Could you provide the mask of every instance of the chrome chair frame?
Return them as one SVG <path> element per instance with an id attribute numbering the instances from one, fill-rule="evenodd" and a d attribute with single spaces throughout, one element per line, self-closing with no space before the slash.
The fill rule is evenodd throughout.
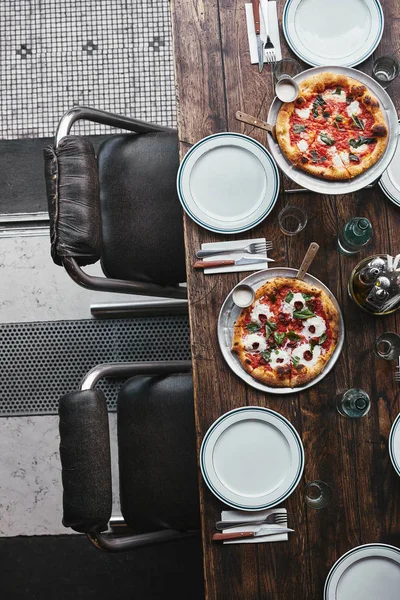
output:
<path id="1" fill-rule="evenodd" d="M 64 257 L 62 261 L 65 269 L 69 276 L 79 285 L 87 289 L 92 289 L 102 291 L 183 299 L 187 298 L 187 287 L 175 286 L 164 286 L 152 283 L 122 280 L 104 277 L 91 276 L 84 272 L 73 257 Z M 55 148 L 57 149 L 61 140 L 69 134 L 74 123 L 79 120 L 85 120 L 123 129 L 137 133 L 164 132 L 175 133 L 173 129 L 124 116 L 84 106 L 74 106 L 65 113 L 59 123 L 55 136 Z"/>
<path id="2" fill-rule="evenodd" d="M 187 372 L 191 371 L 192 366 L 191 361 L 168 361 L 162 362 L 151 361 L 147 362 L 125 363 L 110 363 L 98 365 L 90 370 L 81 381 L 80 391 L 94 389 L 98 381 L 104 377 L 129 377 L 137 375 L 162 375 Z M 135 535 L 123 534 L 122 536 L 95 531 L 85 534 L 90 542 L 99 549 L 111 552 L 119 552 L 141 547 L 178 540 L 199 535 L 200 530 L 182 531 L 170 529 Z M 125 526 L 124 520 L 119 518 L 110 518 L 110 528 L 121 529 Z"/>

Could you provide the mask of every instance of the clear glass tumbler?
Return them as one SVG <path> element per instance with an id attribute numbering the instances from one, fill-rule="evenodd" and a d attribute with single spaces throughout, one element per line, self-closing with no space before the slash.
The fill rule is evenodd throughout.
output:
<path id="1" fill-rule="evenodd" d="M 384 88 L 385 88 L 398 76 L 399 72 L 399 63 L 397 59 L 393 56 L 389 55 L 385 55 L 376 59 L 373 64 L 372 71 L 372 75 L 375 80 Z"/>
<path id="2" fill-rule="evenodd" d="M 328 485 L 324 482 L 319 480 L 315 480 L 308 483 L 305 488 L 304 493 L 304 499 L 306 504 L 311 508 L 317 509 L 321 509 L 325 507 L 329 504 L 331 497 L 331 490 Z"/>
<path id="3" fill-rule="evenodd" d="M 281 210 L 278 216 L 278 222 L 281 230 L 284 234 L 288 236 L 292 236 L 300 232 L 305 228 L 308 219 L 305 211 L 298 207 L 288 205 Z"/>
<path id="4" fill-rule="evenodd" d="M 275 63 L 273 63 L 273 71 L 276 82 L 284 75 L 293 78 L 298 74 L 303 71 L 303 69 L 300 63 L 294 59 L 290 58 L 283 58 L 282 60 Z"/>
<path id="5" fill-rule="evenodd" d="M 346 391 L 344 394 L 339 396 L 336 401 L 336 406 L 338 411 L 342 416 L 350 418 L 360 418 L 365 416 L 369 412 L 371 404 L 368 394 L 359 388 L 354 388 Z"/>
<path id="6" fill-rule="evenodd" d="M 377 356 L 385 360 L 395 360 L 400 357 L 400 335 L 393 332 L 384 332 L 376 341 L 374 347 L 374 351 Z"/>

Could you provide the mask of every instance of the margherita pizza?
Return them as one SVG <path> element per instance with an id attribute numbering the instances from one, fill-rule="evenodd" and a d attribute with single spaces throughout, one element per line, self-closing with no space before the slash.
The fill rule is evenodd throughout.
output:
<path id="1" fill-rule="evenodd" d="M 346 180 L 361 174 L 374 164 L 383 155 L 388 139 L 388 132 L 385 120 L 378 101 L 363 84 L 348 76 L 325 72 L 304 80 L 299 86 L 299 95 L 294 102 L 283 104 L 279 112 L 276 124 L 276 136 L 281 149 L 292 164 L 313 175 L 331 180 Z"/>
<path id="2" fill-rule="evenodd" d="M 322 371 L 334 352 L 338 341 L 339 316 L 337 310 L 328 295 L 320 289 L 295 279 L 277 277 L 270 280 L 257 290 L 254 301 L 251 306 L 242 311 L 234 326 L 232 350 L 238 357 L 243 367 L 252 377 L 268 386 L 281 387 L 298 387 L 313 379 Z"/>

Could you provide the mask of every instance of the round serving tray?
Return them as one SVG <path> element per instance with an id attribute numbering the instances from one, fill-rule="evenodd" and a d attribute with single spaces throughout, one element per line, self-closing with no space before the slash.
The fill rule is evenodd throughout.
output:
<path id="1" fill-rule="evenodd" d="M 376 181 L 388 167 L 395 153 L 398 140 L 398 116 L 392 101 L 387 93 L 378 83 L 365 73 L 349 67 L 323 66 L 306 70 L 294 77 L 298 84 L 311 76 L 326 72 L 331 72 L 348 76 L 356 79 L 365 85 L 376 97 L 379 101 L 388 127 L 388 142 L 384 154 L 371 168 L 353 179 L 342 181 L 328 181 L 308 174 L 296 168 L 285 156 L 281 150 L 279 144 L 273 140 L 272 135 L 268 133 L 267 138 L 270 151 L 277 164 L 287 177 L 306 189 L 319 193 L 332 195 L 352 193 Z M 276 96 L 271 105 L 268 116 L 268 123 L 275 124 L 282 103 Z"/>
<path id="2" fill-rule="evenodd" d="M 277 394 L 288 394 L 302 391 L 316 384 L 324 378 L 331 370 L 339 357 L 344 341 L 344 323 L 340 307 L 336 299 L 327 287 L 315 277 L 307 273 L 304 278 L 305 282 L 320 288 L 329 296 L 337 310 L 339 315 L 339 334 L 337 347 L 324 370 L 314 379 L 303 386 L 294 388 L 278 388 L 267 386 L 257 381 L 249 374 L 245 372 L 237 357 L 231 350 L 234 324 L 242 309 L 236 306 L 233 301 L 232 296 L 234 289 L 229 293 L 222 306 L 219 315 L 217 329 L 219 345 L 224 358 L 232 371 L 248 384 L 252 387 L 268 393 Z M 267 281 L 275 277 L 295 277 L 299 270 L 286 267 L 275 267 L 270 269 L 254 272 L 243 280 L 238 285 L 245 283 L 251 286 L 256 290 Z"/>

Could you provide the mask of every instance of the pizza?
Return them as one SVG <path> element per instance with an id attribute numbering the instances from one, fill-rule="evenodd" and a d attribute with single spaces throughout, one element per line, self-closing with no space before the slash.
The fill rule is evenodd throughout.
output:
<path id="1" fill-rule="evenodd" d="M 347 180 L 361 174 L 377 162 L 384 152 L 388 141 L 388 131 L 383 113 L 378 101 L 362 83 L 345 75 L 324 72 L 313 76 L 303 81 L 299 86 L 299 95 L 295 101 L 283 104 L 278 115 L 276 125 L 276 135 L 280 148 L 291 163 L 309 174 L 331 180 Z"/>
<path id="2" fill-rule="evenodd" d="M 293 278 L 274 277 L 257 290 L 253 303 L 242 311 L 234 325 L 232 350 L 237 356 L 245 371 L 255 379 L 266 385 L 276 387 L 298 387 L 315 378 L 325 367 L 335 350 L 338 340 L 339 319 L 338 312 L 329 296 L 319 288 Z"/>

